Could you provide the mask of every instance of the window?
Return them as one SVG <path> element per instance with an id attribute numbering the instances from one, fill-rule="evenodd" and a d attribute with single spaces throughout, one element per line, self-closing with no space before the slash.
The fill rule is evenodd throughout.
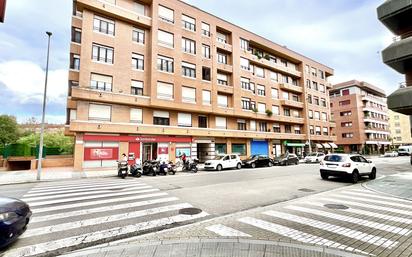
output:
<path id="1" fill-rule="evenodd" d="M 250 90 L 254 91 L 255 90 L 251 88 L 251 86 L 250 79 L 244 78 L 242 76 L 241 81 L 241 88 L 246 90 Z"/>
<path id="2" fill-rule="evenodd" d="M 192 127 L 192 118 L 191 114 L 185 113 L 178 113 L 178 126 L 183 127 Z"/>
<path id="3" fill-rule="evenodd" d="M 316 95 L 313 99 L 314 102 L 312 102 L 316 105 L 319 105 L 319 97 L 316 97 Z"/>
<path id="4" fill-rule="evenodd" d="M 273 99 L 278 99 L 279 98 L 279 94 L 278 89 L 272 88 L 271 89 L 271 95 Z"/>
<path id="5" fill-rule="evenodd" d="M 142 124 L 143 122 L 143 113 L 142 109 L 131 108 L 130 111 L 130 121 L 131 123 L 135 123 Z"/>
<path id="6" fill-rule="evenodd" d="M 114 48 L 96 44 L 93 43 L 92 48 L 92 60 L 106 63 L 113 64 L 113 60 Z"/>
<path id="7" fill-rule="evenodd" d="M 143 83 L 142 81 L 138 81 L 132 80 L 131 83 L 131 94 L 134 95 L 143 95 Z"/>
<path id="8" fill-rule="evenodd" d="M 170 124 L 169 112 L 163 111 L 154 111 L 153 114 L 153 124 L 156 125 L 169 126 Z"/>
<path id="9" fill-rule="evenodd" d="M 228 83 L 228 75 L 220 73 L 218 73 L 217 76 L 217 83 L 220 85 L 226 85 L 227 87 Z"/>
<path id="10" fill-rule="evenodd" d="M 292 133 L 292 130 L 291 125 L 285 125 L 285 133 Z"/>
<path id="11" fill-rule="evenodd" d="M 211 52 L 210 47 L 209 45 L 202 44 L 202 56 L 205 58 L 210 59 L 211 57 L 210 50 Z"/>
<path id="12" fill-rule="evenodd" d="M 202 101 L 203 105 L 211 105 L 211 92 L 207 90 L 203 90 L 202 93 Z"/>
<path id="13" fill-rule="evenodd" d="M 196 45 L 195 41 L 186 38 L 182 38 L 182 51 L 188 53 L 192 54 L 196 54 Z"/>
<path id="14" fill-rule="evenodd" d="M 89 104 L 89 120 L 93 120 L 110 121 L 111 119 L 111 106 L 109 105 L 91 104 Z"/>
<path id="15" fill-rule="evenodd" d="M 137 2 L 135 0 L 134 5 L 134 10 L 133 8 L 134 12 L 135 12 L 141 15 L 145 15 L 145 5 Z"/>
<path id="16" fill-rule="evenodd" d="M 294 133 L 297 134 L 301 134 L 301 127 L 299 126 L 294 126 Z"/>
<path id="17" fill-rule="evenodd" d="M 282 59 L 280 60 L 281 62 L 280 61 L 281 66 L 286 67 L 288 66 L 288 62 L 286 60 Z"/>
<path id="18" fill-rule="evenodd" d="M 202 22 L 202 26 L 201 24 L 202 30 L 202 35 L 205 36 L 210 37 L 210 25 L 206 23 Z"/>
<path id="19" fill-rule="evenodd" d="M 305 65 L 305 73 L 308 74 L 310 73 L 310 66 L 309 65 Z"/>
<path id="20" fill-rule="evenodd" d="M 271 71 L 270 73 L 270 77 L 272 81 L 278 81 L 278 73 L 274 72 Z"/>
<path id="21" fill-rule="evenodd" d="M 296 102 L 301 102 L 299 100 L 299 96 L 294 94 L 292 94 L 292 100 Z"/>
<path id="22" fill-rule="evenodd" d="M 157 69 L 161 71 L 172 73 L 174 72 L 174 59 L 169 57 L 161 56 L 159 54 L 157 61 Z"/>
<path id="23" fill-rule="evenodd" d="M 240 60 L 240 65 L 241 69 L 245 70 L 250 71 L 250 65 L 249 60 L 241 57 Z"/>
<path id="24" fill-rule="evenodd" d="M 306 80 L 306 87 L 309 89 L 313 88 L 311 86 L 311 81 L 310 80 Z"/>
<path id="25" fill-rule="evenodd" d="M 327 117 L 327 113 L 324 113 L 323 111 L 322 116 L 322 121 L 327 121 L 328 120 Z"/>
<path id="26" fill-rule="evenodd" d="M 396 134 L 401 134 L 401 130 L 398 129 L 396 130 L 395 131 Z"/>
<path id="27" fill-rule="evenodd" d="M 283 92 L 283 99 L 288 100 L 289 100 L 289 93 L 287 92 Z"/>
<path id="28" fill-rule="evenodd" d="M 327 92 L 325 90 L 325 85 L 321 84 L 319 86 L 319 91 L 323 93 Z"/>
<path id="29" fill-rule="evenodd" d="M 139 54 L 133 53 L 132 56 L 132 68 L 136 70 L 144 70 L 144 56 Z"/>
<path id="30" fill-rule="evenodd" d="M 292 110 L 292 113 L 293 117 L 297 118 L 301 118 L 300 112 L 297 110 Z"/>
<path id="31" fill-rule="evenodd" d="M 186 30 L 196 31 L 196 20 L 194 18 L 184 15 L 182 15 L 182 24 L 183 28 L 188 29 Z"/>
<path id="32" fill-rule="evenodd" d="M 171 33 L 166 32 L 161 30 L 158 30 L 158 41 L 159 45 L 163 45 L 162 46 L 174 48 L 174 35 Z"/>
<path id="33" fill-rule="evenodd" d="M 216 128 L 221 129 L 226 129 L 227 127 L 227 121 L 225 117 L 216 117 L 215 120 L 216 124 Z"/>
<path id="34" fill-rule="evenodd" d="M 316 77 L 317 75 L 317 69 L 313 67 L 311 67 L 311 72 L 312 76 Z"/>
<path id="35" fill-rule="evenodd" d="M 246 121 L 241 119 L 239 119 L 238 121 L 237 119 L 238 130 L 243 130 L 243 131 L 247 130 Z"/>
<path id="36" fill-rule="evenodd" d="M 99 74 L 91 73 L 91 77 L 90 88 L 93 89 L 105 91 L 112 91 L 112 80 L 113 80 L 112 76 L 103 75 Z"/>
<path id="37" fill-rule="evenodd" d="M 273 132 L 277 133 L 281 133 L 280 123 L 279 125 L 279 123 L 274 123 L 273 126 Z"/>
<path id="38" fill-rule="evenodd" d="M 311 110 L 310 109 L 308 113 L 309 119 L 313 119 L 313 111 Z"/>
<path id="39" fill-rule="evenodd" d="M 93 30 L 105 34 L 114 36 L 115 30 L 115 22 L 112 20 L 108 19 L 98 16 L 95 15 L 94 18 L 93 26 Z"/>
<path id="40" fill-rule="evenodd" d="M 320 120 L 320 112 L 316 111 L 315 113 L 314 111 L 314 117 L 316 120 Z"/>
<path id="41" fill-rule="evenodd" d="M 314 128 L 315 127 L 311 125 L 310 128 L 310 134 L 313 135 L 315 134 Z"/>
<path id="42" fill-rule="evenodd" d="M 259 96 L 263 96 L 267 95 L 265 93 L 265 86 L 261 85 L 257 85 L 257 93 Z"/>
<path id="43" fill-rule="evenodd" d="M 215 144 L 215 150 L 217 154 L 226 154 L 227 150 L 227 145 L 225 144 Z"/>
<path id="44" fill-rule="evenodd" d="M 81 43 L 81 38 L 82 30 L 79 28 L 72 27 L 72 30 L 71 41 L 77 43 Z"/>
<path id="45" fill-rule="evenodd" d="M 227 108 L 228 106 L 228 97 L 225 95 L 219 95 L 218 93 L 217 99 L 218 105 L 219 107 L 223 107 Z"/>
<path id="46" fill-rule="evenodd" d="M 256 121 L 252 120 L 250 122 L 250 130 L 252 131 L 256 131 Z"/>
<path id="47" fill-rule="evenodd" d="M 321 79 L 325 79 L 325 75 L 324 71 L 318 70 L 319 76 Z"/>
<path id="48" fill-rule="evenodd" d="M 187 87 L 182 86 L 182 101 L 188 103 L 196 103 L 196 90 L 195 88 Z"/>
<path id="49" fill-rule="evenodd" d="M 138 43 L 143 44 L 145 43 L 145 31 L 142 29 L 137 28 L 133 28 L 132 35 L 132 39 L 133 41 Z"/>
<path id="50" fill-rule="evenodd" d="M 70 109 L 69 115 L 70 119 L 70 121 L 76 120 L 77 118 L 77 110 L 73 109 Z"/>
<path id="51" fill-rule="evenodd" d="M 400 118 L 400 116 L 399 115 L 395 115 L 394 118 L 395 120 L 399 120 Z"/>
<path id="52" fill-rule="evenodd" d="M 267 132 L 267 123 L 265 122 L 259 122 L 259 131 L 263 132 Z"/>
<path id="53" fill-rule="evenodd" d="M 272 106 L 272 111 L 273 115 L 280 115 L 280 110 L 279 106 Z"/>
<path id="54" fill-rule="evenodd" d="M 222 43 L 227 44 L 228 42 L 228 37 L 227 35 L 220 32 L 217 32 L 217 41 Z"/>
<path id="55" fill-rule="evenodd" d="M 163 6 L 159 5 L 159 10 L 158 14 L 160 19 L 167 22 L 172 23 L 174 23 L 174 12 L 173 10 Z"/>
<path id="56" fill-rule="evenodd" d="M 339 106 L 341 106 L 350 105 L 351 101 L 349 100 L 344 100 L 346 101 L 341 101 L 339 102 Z"/>
<path id="57" fill-rule="evenodd" d="M 195 78 L 196 78 L 196 65 L 194 64 L 183 62 L 182 63 L 182 75 L 186 77 Z"/>
<path id="58" fill-rule="evenodd" d="M 349 89 L 345 89 L 341 91 L 341 92 L 343 96 L 348 95 L 350 94 L 350 90 Z"/>
<path id="59" fill-rule="evenodd" d="M 326 107 L 327 105 L 326 100 L 327 99 L 323 98 L 321 100 L 321 106 Z"/>
<path id="60" fill-rule="evenodd" d="M 353 123 L 351 122 L 342 122 L 341 125 L 341 127 L 352 127 L 353 125 Z"/>
<path id="61" fill-rule="evenodd" d="M 162 82 L 157 82 L 157 98 L 161 99 L 172 100 L 173 100 L 174 95 L 173 92 L 173 84 L 166 83 Z"/>
<path id="62" fill-rule="evenodd" d="M 211 69 L 208 67 L 202 67 L 202 80 L 209 81 L 211 81 Z"/>
<path id="63" fill-rule="evenodd" d="M 241 101 L 242 109 L 245 110 L 251 110 L 253 109 L 251 105 L 251 99 L 247 98 L 242 98 Z"/>
<path id="64" fill-rule="evenodd" d="M 264 70 L 263 68 L 257 66 L 253 67 L 256 69 L 254 69 L 255 73 L 254 74 L 258 77 L 263 78 L 265 77 Z"/>
<path id="65" fill-rule="evenodd" d="M 290 109 L 286 108 L 284 110 L 284 116 L 290 116 Z"/>
<path id="66" fill-rule="evenodd" d="M 308 103 L 311 104 L 313 103 L 312 98 L 312 96 L 310 95 L 308 95 Z"/>
<path id="67" fill-rule="evenodd" d="M 208 121 L 206 116 L 198 116 L 198 127 L 201 128 L 207 128 Z"/>
<path id="68" fill-rule="evenodd" d="M 351 116 L 352 114 L 352 112 L 351 111 L 347 111 L 345 112 L 340 112 L 340 116 L 342 117 L 343 116 Z"/>
<path id="69" fill-rule="evenodd" d="M 312 87 L 314 90 L 318 90 L 318 83 L 313 81 L 312 83 Z"/>
<path id="70" fill-rule="evenodd" d="M 395 122 L 395 127 L 400 127 L 400 122 Z"/>
<path id="71" fill-rule="evenodd" d="M 240 48 L 247 51 L 248 49 L 249 51 L 249 41 L 242 38 L 240 38 Z"/>
<path id="72" fill-rule="evenodd" d="M 328 136 L 329 134 L 329 129 L 327 127 L 323 127 L 323 134 L 324 136 Z"/>
<path id="73" fill-rule="evenodd" d="M 317 126 L 316 127 L 316 135 L 321 135 L 321 127 Z"/>
<path id="74" fill-rule="evenodd" d="M 228 64 L 227 55 L 223 53 L 219 52 L 217 54 L 217 59 L 218 63 L 227 64 Z"/>
<path id="75" fill-rule="evenodd" d="M 258 112 L 261 113 L 265 113 L 266 111 L 266 105 L 263 103 L 258 103 Z"/>
<path id="76" fill-rule="evenodd" d="M 71 54 L 71 59 L 70 68 L 75 70 L 79 70 L 80 68 L 80 56 L 75 54 Z"/>
<path id="77" fill-rule="evenodd" d="M 342 136 L 342 138 L 353 138 L 353 133 L 343 133 Z"/>

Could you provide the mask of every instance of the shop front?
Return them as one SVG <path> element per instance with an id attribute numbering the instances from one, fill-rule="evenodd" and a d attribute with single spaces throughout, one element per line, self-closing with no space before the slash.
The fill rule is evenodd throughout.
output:
<path id="1" fill-rule="evenodd" d="M 298 156 L 303 156 L 304 149 L 306 145 L 307 144 L 297 141 L 293 142 L 285 141 L 284 143 L 286 147 L 286 152 L 292 153 L 297 155 Z"/>
<path id="2" fill-rule="evenodd" d="M 264 155 L 269 156 L 269 144 L 267 140 L 251 140 L 251 155 Z"/>

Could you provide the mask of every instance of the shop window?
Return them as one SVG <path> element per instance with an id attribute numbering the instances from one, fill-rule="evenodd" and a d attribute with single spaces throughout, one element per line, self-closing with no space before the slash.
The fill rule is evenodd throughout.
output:
<path id="1" fill-rule="evenodd" d="M 244 144 L 232 144 L 232 153 L 242 155 L 246 155 L 246 145 Z"/>
<path id="2" fill-rule="evenodd" d="M 215 144 L 215 150 L 217 154 L 226 154 L 227 152 L 227 145 L 225 144 Z"/>

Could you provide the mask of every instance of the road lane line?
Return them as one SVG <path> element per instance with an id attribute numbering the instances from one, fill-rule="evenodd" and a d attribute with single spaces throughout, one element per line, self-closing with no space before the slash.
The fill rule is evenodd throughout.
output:
<path id="1" fill-rule="evenodd" d="M 291 206 L 293 205 L 284 207 L 287 209 L 303 212 L 310 214 L 314 214 L 320 216 L 333 219 L 340 221 L 352 223 L 376 229 L 401 235 L 408 235 L 412 232 L 408 229 L 403 228 L 370 221 L 349 216 L 342 215 L 310 208 L 308 208 L 297 206 Z"/>
<path id="2" fill-rule="evenodd" d="M 84 244 L 88 244 L 111 238 L 118 236 L 123 236 L 129 234 L 165 226 L 177 223 L 185 222 L 205 217 L 210 214 L 203 212 L 196 215 L 178 215 L 155 220 L 148 221 L 122 227 L 118 227 L 100 231 L 80 235 L 53 241 L 23 247 L 10 250 L 3 255 L 3 257 L 12 257 L 33 256 L 55 251 L 61 249 L 78 246 Z"/>
<path id="3" fill-rule="evenodd" d="M 245 233 L 235 229 L 225 226 L 221 224 L 217 224 L 215 225 L 209 226 L 205 228 L 205 229 L 215 233 L 221 236 L 226 237 L 251 237 L 251 235 Z"/>
<path id="4" fill-rule="evenodd" d="M 112 215 L 107 216 L 88 219 L 78 221 L 63 223 L 55 225 L 50 226 L 46 226 L 33 229 L 29 229 L 19 238 L 28 238 L 36 236 L 59 232 L 68 230 L 81 228 L 89 226 L 93 226 L 108 223 L 135 218 L 162 213 L 165 212 L 178 210 L 186 208 L 190 208 L 193 206 L 185 202 L 178 204 L 165 206 L 149 209 L 131 212 Z"/>
<path id="5" fill-rule="evenodd" d="M 337 234 L 362 241 L 371 244 L 378 246 L 382 246 L 382 247 L 391 249 L 398 243 L 387 239 L 382 237 L 376 236 L 347 228 L 316 220 L 295 215 L 290 214 L 283 212 L 271 211 L 267 211 L 262 213 L 272 217 L 278 218 L 305 225 L 313 227 L 317 229 L 328 231 Z"/>
<path id="6" fill-rule="evenodd" d="M 79 210 L 70 212 L 66 212 L 37 217 L 33 217 L 30 222 L 31 224 L 41 222 L 54 220 L 66 218 L 76 216 L 93 214 L 94 213 L 107 212 L 109 211 L 125 209 L 139 207 L 143 206 L 169 202 L 173 201 L 177 201 L 180 199 L 176 197 L 169 197 L 167 198 L 162 198 L 137 202 L 122 204 L 111 205 L 97 208 Z"/>

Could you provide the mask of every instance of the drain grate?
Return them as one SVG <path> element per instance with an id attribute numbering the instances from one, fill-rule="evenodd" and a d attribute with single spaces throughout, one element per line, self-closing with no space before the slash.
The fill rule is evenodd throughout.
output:
<path id="1" fill-rule="evenodd" d="M 324 207 L 331 209 L 337 209 L 344 210 L 349 209 L 349 207 L 344 205 L 338 204 L 325 204 Z"/>
<path id="2" fill-rule="evenodd" d="M 298 191 L 307 192 L 314 192 L 316 191 L 311 189 L 305 188 L 300 188 L 302 189 L 298 189 Z"/>
<path id="3" fill-rule="evenodd" d="M 198 214 L 202 212 L 202 210 L 197 208 L 183 208 L 185 209 L 180 209 L 179 212 L 179 214 L 188 215 L 194 215 Z"/>

